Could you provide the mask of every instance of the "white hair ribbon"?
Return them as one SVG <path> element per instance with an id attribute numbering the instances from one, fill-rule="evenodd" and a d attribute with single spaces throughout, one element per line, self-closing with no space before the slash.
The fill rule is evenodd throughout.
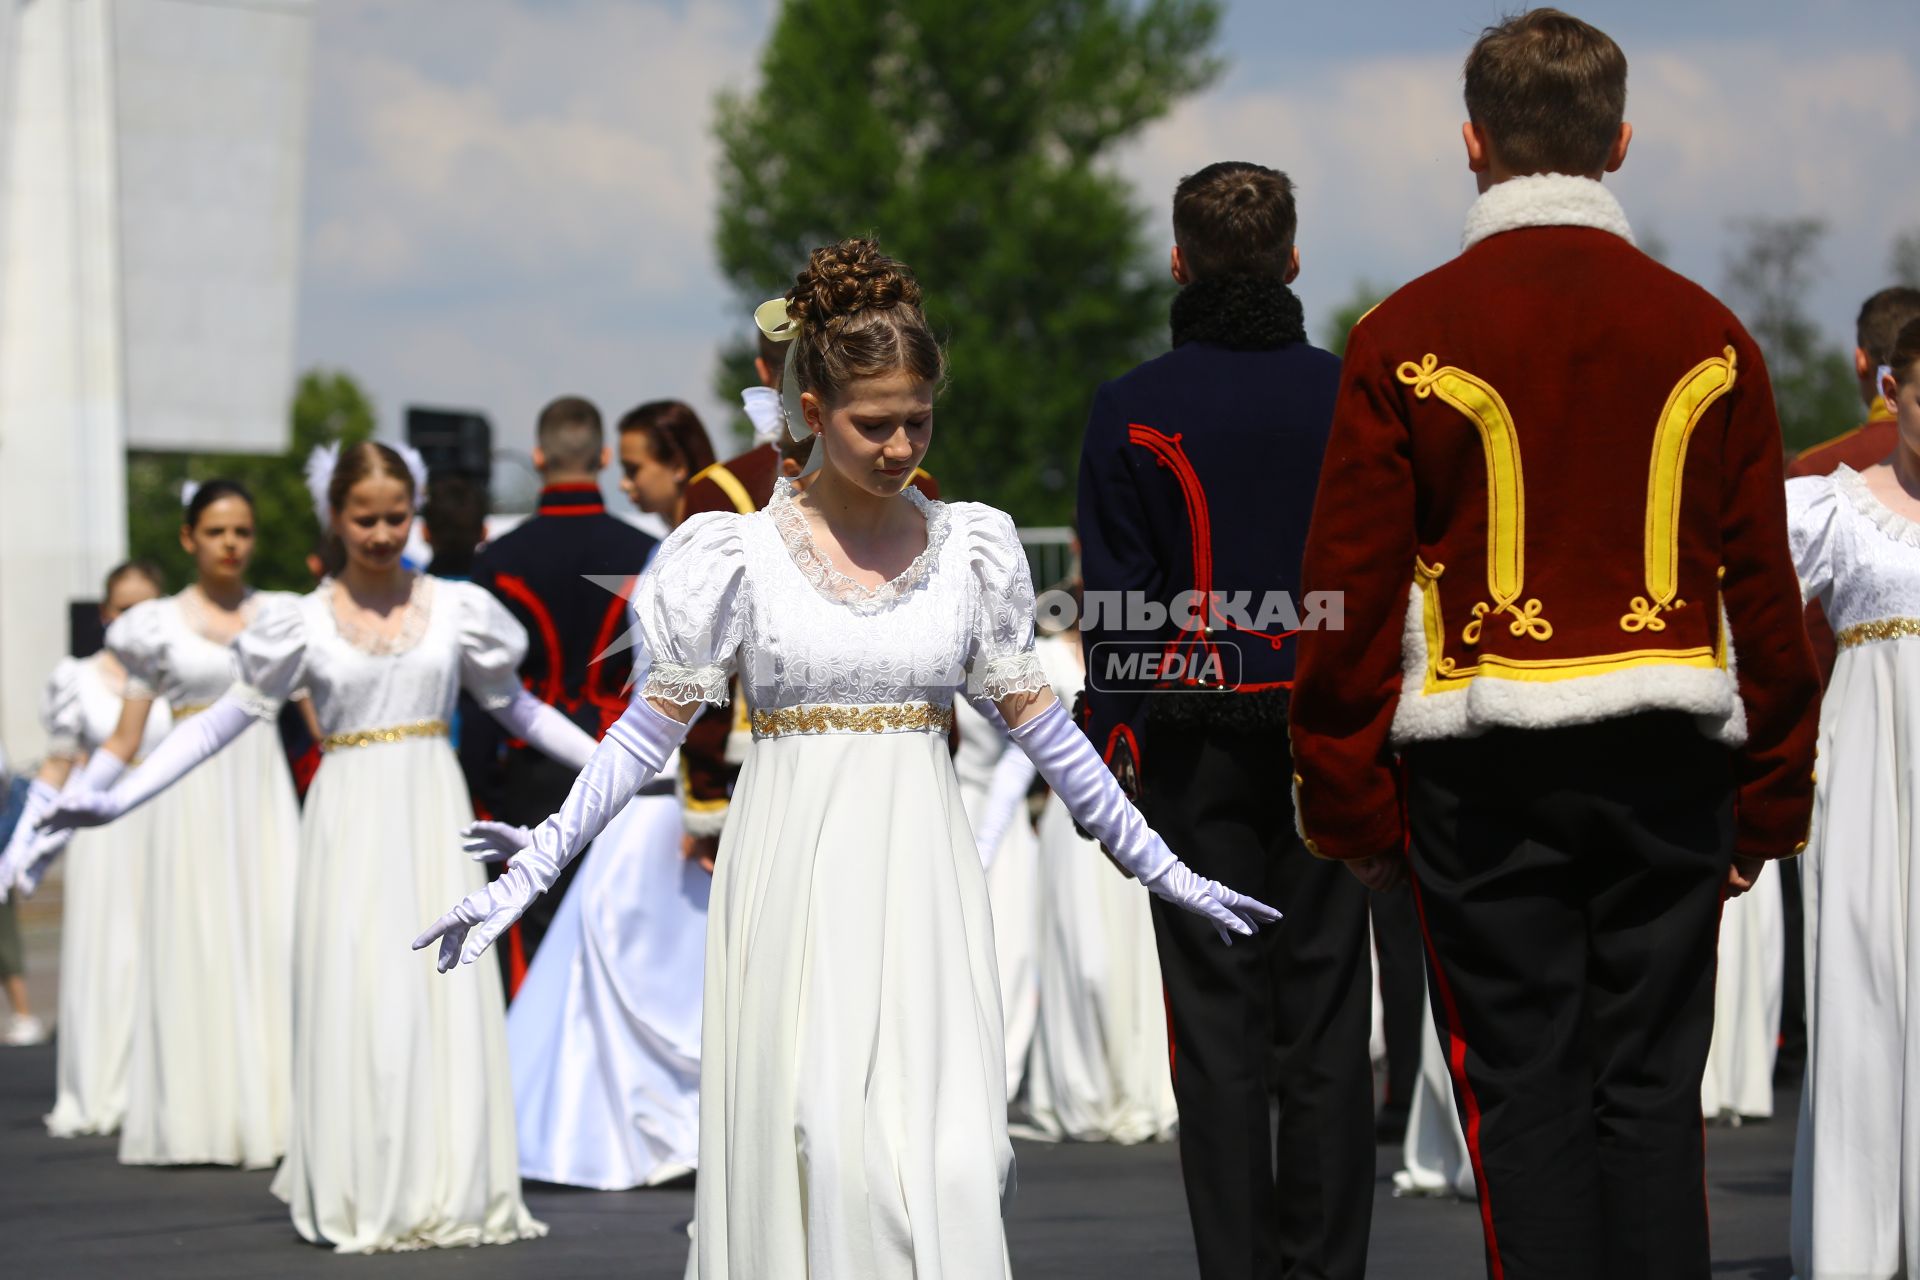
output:
<path id="1" fill-rule="evenodd" d="M 787 346 L 781 388 L 781 408 L 788 434 L 794 442 L 804 441 L 811 434 L 806 425 L 795 374 L 797 340 L 802 331 L 802 324 L 792 317 L 787 298 L 783 296 L 768 300 L 755 309 L 755 322 L 761 333 L 770 341 Z"/>
<path id="2" fill-rule="evenodd" d="M 183 508 L 190 508 L 201 486 L 199 482 L 190 479 L 182 482 L 180 493 L 180 501 Z"/>
<path id="3" fill-rule="evenodd" d="M 315 446 L 310 453 L 304 468 L 306 484 L 316 517 L 323 530 L 330 528 L 333 512 L 329 495 L 332 479 L 338 464 L 341 447 L 337 441 Z M 425 503 L 428 478 L 428 468 L 424 458 L 417 449 L 405 442 L 378 442 L 391 449 L 402 459 L 412 479 L 414 494 L 414 508 L 417 512 Z"/>

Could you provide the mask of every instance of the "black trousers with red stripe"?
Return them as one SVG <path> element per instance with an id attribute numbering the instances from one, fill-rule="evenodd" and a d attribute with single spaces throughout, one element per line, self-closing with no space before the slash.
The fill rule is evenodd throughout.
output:
<path id="1" fill-rule="evenodd" d="M 1497 1280 L 1704 1277 L 1710 1273 L 1700 1086 L 1711 1037 L 1718 922 L 1734 837 L 1731 756 L 1678 713 L 1644 713 L 1596 724 L 1540 730 L 1497 730 L 1476 738 L 1414 745 L 1404 753 L 1417 899 L 1428 941 L 1433 1012 L 1449 1061 L 1480 1190 L 1490 1276 Z"/>
<path id="2" fill-rule="evenodd" d="M 1290 790 L 1291 762 L 1284 733 L 1154 726 L 1145 763 L 1143 811 L 1177 855 L 1200 874 L 1263 899 L 1287 913 L 1280 925 L 1226 947 L 1208 922 L 1155 898 L 1152 912 L 1169 1009 L 1182 1169 L 1202 1280 L 1357 1280 L 1365 1274 L 1374 1180 L 1372 1080 L 1368 1055 L 1371 1003 L 1366 890 L 1343 866 L 1311 856 L 1294 834 Z M 1278 1124 L 1270 1144 L 1270 1062 L 1277 1066 Z"/>

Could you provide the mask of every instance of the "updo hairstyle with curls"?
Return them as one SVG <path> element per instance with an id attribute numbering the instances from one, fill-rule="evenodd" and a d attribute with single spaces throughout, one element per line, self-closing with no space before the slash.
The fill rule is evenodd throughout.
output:
<path id="1" fill-rule="evenodd" d="M 914 377 L 938 384 L 945 372 L 944 354 L 921 309 L 921 289 L 908 266 L 882 253 L 875 239 L 852 238 L 814 250 L 787 297 L 790 315 L 802 325 L 793 360 L 798 389 L 832 402 L 853 381 L 905 370 Z"/>
<path id="2" fill-rule="evenodd" d="M 366 479 L 378 476 L 388 476 L 398 481 L 405 487 L 410 507 L 417 503 L 416 483 L 412 471 L 399 453 L 387 445 L 369 440 L 356 443 L 342 449 L 327 488 L 327 500 L 333 514 L 338 516 L 354 486 Z"/>

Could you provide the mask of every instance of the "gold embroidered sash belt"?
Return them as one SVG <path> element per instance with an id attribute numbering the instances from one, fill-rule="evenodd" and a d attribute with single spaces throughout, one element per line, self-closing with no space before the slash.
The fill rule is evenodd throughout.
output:
<path id="1" fill-rule="evenodd" d="M 1860 644 L 1909 637 L 1920 637 L 1920 618 L 1901 617 L 1873 621 L 1847 626 L 1836 633 L 1837 645 L 1842 648 L 1849 648 Z"/>
<path id="2" fill-rule="evenodd" d="M 170 713 L 173 720 L 177 722 L 206 711 L 215 704 L 210 703 L 175 705 L 170 707 Z"/>
<path id="3" fill-rule="evenodd" d="M 867 705 L 814 704 L 757 711 L 752 714 L 752 732 L 755 739 L 797 734 L 823 734 L 921 732 L 947 733 L 953 722 L 953 708 L 924 702 Z"/>
<path id="4" fill-rule="evenodd" d="M 320 744 L 324 753 L 379 744 L 389 744 L 417 738 L 447 737 L 449 733 L 449 724 L 441 720 L 424 720 L 398 726 L 333 734 L 326 736 Z"/>

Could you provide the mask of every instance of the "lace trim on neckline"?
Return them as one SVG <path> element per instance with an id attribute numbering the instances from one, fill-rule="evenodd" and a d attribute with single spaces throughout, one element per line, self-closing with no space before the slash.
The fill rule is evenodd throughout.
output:
<path id="1" fill-rule="evenodd" d="M 1920 523 L 1899 514 L 1886 505 L 1869 487 L 1862 475 L 1843 463 L 1832 475 L 1834 487 L 1847 498 L 1858 513 L 1872 523 L 1884 534 L 1895 542 L 1920 549 Z"/>
<path id="2" fill-rule="evenodd" d="M 779 479 L 766 510 L 795 567 L 823 597 L 863 615 L 883 611 L 916 589 L 930 573 L 947 534 L 948 518 L 945 504 L 930 501 L 910 484 L 901 494 L 918 509 L 926 523 L 926 546 L 902 572 L 886 582 L 869 587 L 836 569 L 815 543 L 807 518 L 794 501 L 795 487 L 789 478 Z"/>
<path id="3" fill-rule="evenodd" d="M 175 594 L 173 600 L 181 620 L 187 630 L 207 643 L 223 648 L 228 647 L 255 620 L 258 610 L 259 598 L 256 590 L 249 587 L 237 612 L 241 620 L 241 627 L 231 635 L 223 638 L 210 633 L 207 625 L 210 621 L 209 610 L 202 596 L 191 586 Z"/>
<path id="4" fill-rule="evenodd" d="M 434 593 L 433 579 L 425 573 L 415 573 L 401 623 L 397 631 L 389 635 L 347 623 L 340 615 L 340 598 L 346 594 L 345 586 L 336 579 L 328 579 L 327 613 L 337 634 L 348 646 L 372 656 L 398 656 L 416 647 L 424 636 L 431 617 Z"/>

